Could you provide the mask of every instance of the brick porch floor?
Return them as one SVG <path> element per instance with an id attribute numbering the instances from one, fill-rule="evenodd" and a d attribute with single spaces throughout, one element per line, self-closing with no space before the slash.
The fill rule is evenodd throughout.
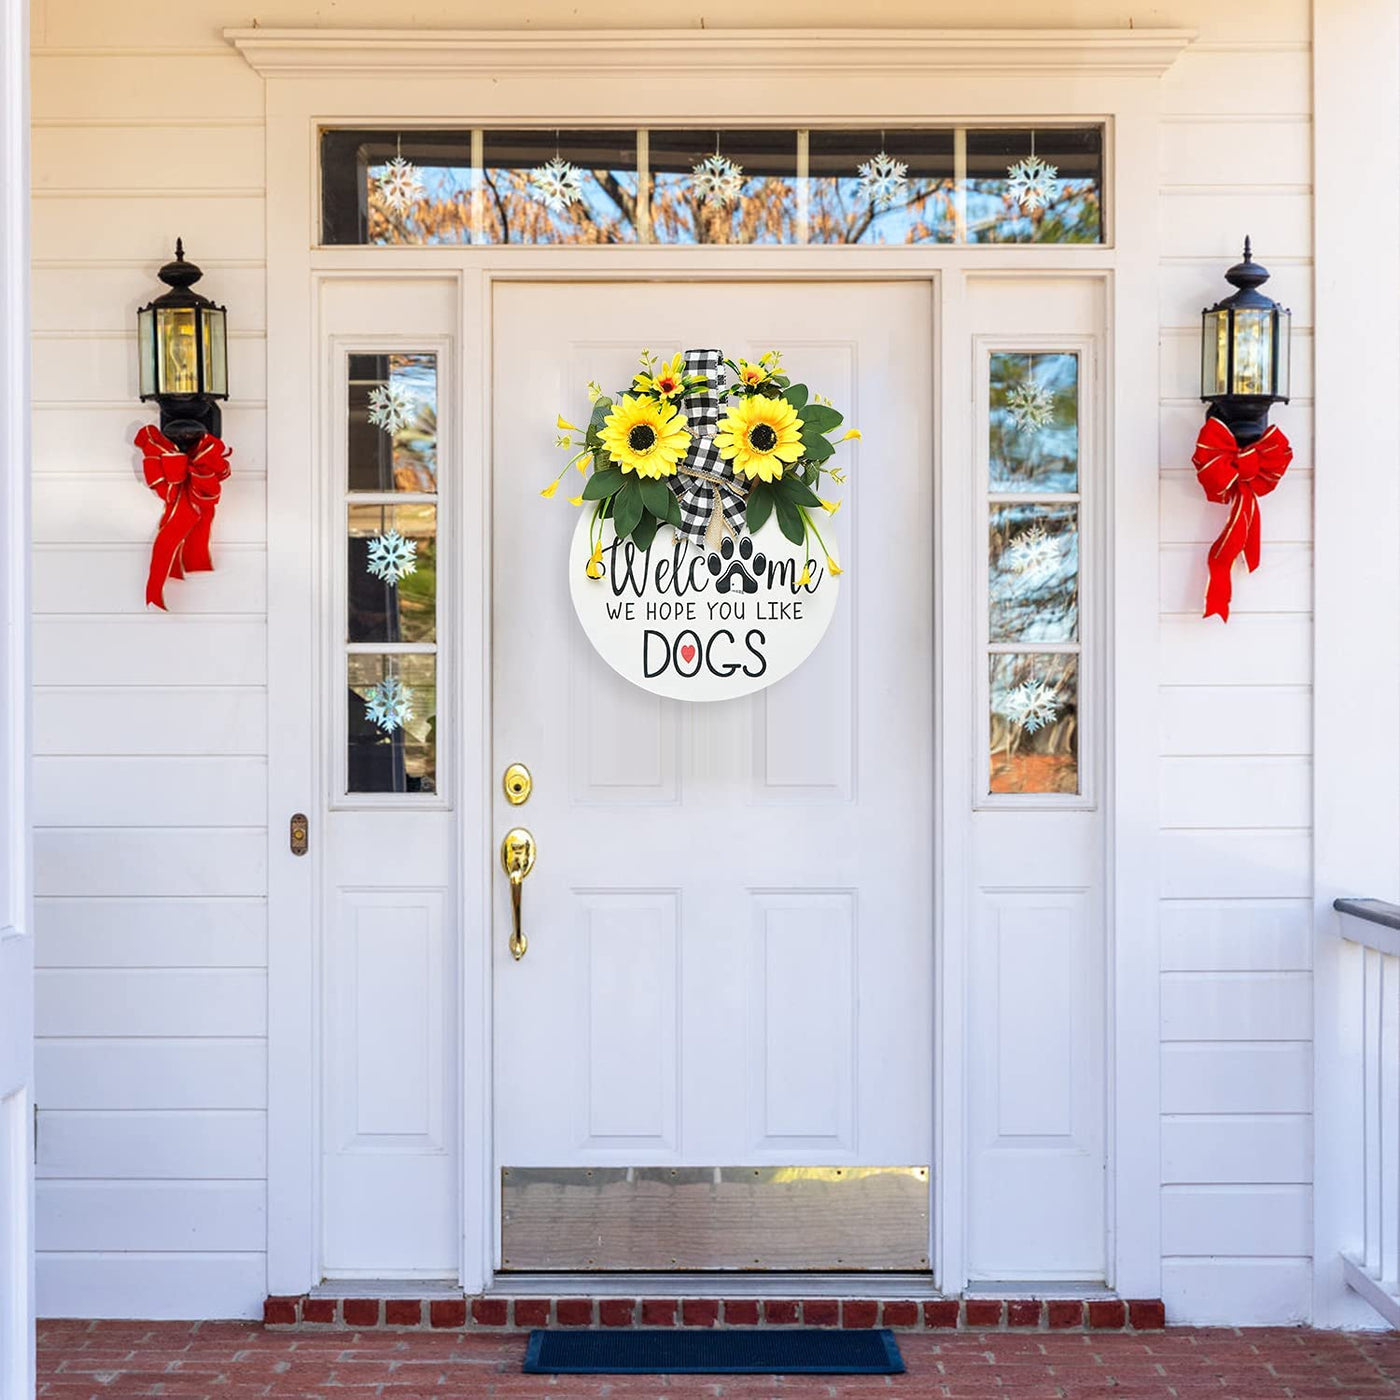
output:
<path id="1" fill-rule="evenodd" d="M 505 1397 L 511 1400 L 611 1397 L 771 1397 L 775 1400 L 867 1400 L 871 1397 L 1004 1397 L 1008 1400 L 1155 1400 L 1159 1397 L 1270 1400 L 1400 1395 L 1400 1334 L 1341 1334 L 1292 1329 L 1173 1329 L 1149 1334 L 1041 1333 L 901 1334 L 898 1339 L 909 1369 L 904 1376 L 835 1378 L 705 1377 L 532 1377 L 520 1373 L 524 1335 L 268 1330 L 255 1323 L 161 1323 L 50 1321 L 39 1326 L 39 1395 L 46 1400 L 120 1400 L 158 1396 L 181 1400 L 287 1400 L 288 1396 L 338 1400 L 457 1400 L 461 1397 Z"/>

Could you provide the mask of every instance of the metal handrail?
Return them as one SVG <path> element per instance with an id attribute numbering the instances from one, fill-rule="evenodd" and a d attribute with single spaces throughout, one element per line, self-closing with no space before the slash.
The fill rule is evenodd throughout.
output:
<path id="1" fill-rule="evenodd" d="M 1387 955 L 1400 956 L 1400 905 L 1379 899 L 1363 898 L 1339 898 L 1334 901 L 1333 908 L 1344 916 L 1342 923 L 1342 936 L 1349 941 L 1369 947 Z"/>

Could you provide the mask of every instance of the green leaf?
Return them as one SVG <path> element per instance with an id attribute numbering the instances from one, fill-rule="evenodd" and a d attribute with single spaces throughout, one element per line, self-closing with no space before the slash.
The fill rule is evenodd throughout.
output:
<path id="1" fill-rule="evenodd" d="M 631 538 L 640 551 L 649 548 L 655 536 L 659 523 L 653 515 L 644 513 L 632 531 Z"/>
<path id="2" fill-rule="evenodd" d="M 775 497 L 776 512 L 780 528 L 785 537 L 795 545 L 801 546 L 805 539 L 805 525 L 799 507 L 785 496 L 779 495 Z"/>
<path id="3" fill-rule="evenodd" d="M 782 493 L 797 504 L 816 508 L 821 506 L 819 498 L 796 475 L 786 474 L 777 483 Z"/>
<path id="4" fill-rule="evenodd" d="M 823 462 L 834 454 L 835 448 L 828 438 L 818 433 L 808 434 L 804 433 L 802 439 L 804 459 L 811 462 Z"/>
<path id="5" fill-rule="evenodd" d="M 667 516 L 667 523 L 680 528 L 682 521 L 679 500 L 674 493 L 668 491 Z"/>
<path id="6" fill-rule="evenodd" d="M 775 499 L 771 488 L 764 483 L 758 482 L 751 487 L 747 500 L 746 515 L 746 522 L 749 533 L 754 534 L 765 524 L 771 513 Z"/>
<path id="7" fill-rule="evenodd" d="M 790 386 L 782 396 L 796 409 L 801 410 L 807 405 L 809 397 L 809 389 L 804 383 Z"/>
<path id="8" fill-rule="evenodd" d="M 635 481 L 628 481 L 614 498 L 613 517 L 615 528 L 619 539 L 631 535 L 643 513 L 643 499 Z"/>
<path id="9" fill-rule="evenodd" d="M 582 493 L 584 500 L 598 500 L 610 497 L 617 493 L 625 483 L 626 479 L 621 471 L 615 468 L 607 468 L 596 470 L 589 476 Z"/>
<path id="10" fill-rule="evenodd" d="M 659 480 L 647 478 L 640 481 L 639 488 L 644 505 L 651 515 L 660 520 L 666 520 L 668 513 L 668 499 L 672 497 L 672 493 L 665 483 Z"/>
<path id="11" fill-rule="evenodd" d="M 822 404 L 810 403 L 803 407 L 800 414 L 802 420 L 804 436 L 812 432 L 825 434 L 831 432 L 844 421 L 844 415 L 833 408 Z"/>

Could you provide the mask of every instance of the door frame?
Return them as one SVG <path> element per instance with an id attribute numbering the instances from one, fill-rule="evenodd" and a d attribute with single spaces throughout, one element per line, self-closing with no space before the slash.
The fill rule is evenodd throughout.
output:
<path id="1" fill-rule="evenodd" d="M 312 532 L 320 518 L 315 474 L 323 403 L 316 287 L 328 277 L 456 277 L 460 292 L 459 425 L 474 424 L 480 442 L 458 441 L 459 460 L 482 471 L 489 431 L 491 286 L 495 279 L 931 279 L 937 288 L 934 405 L 973 404 L 972 359 L 941 349 L 969 342 L 963 292 L 968 274 L 1089 276 L 1107 283 L 1105 523 L 1105 733 L 1108 1208 L 1109 1281 L 1123 1296 L 1160 1297 L 1157 897 L 1157 677 L 1156 632 L 1158 518 L 1157 476 L 1141 459 L 1158 434 L 1158 324 L 1158 255 L 1156 167 L 1160 77 L 1194 36 L 1185 30 L 623 31 L 540 33 L 249 29 L 225 34 L 266 81 L 268 376 L 269 1053 L 268 1130 L 268 1292 L 301 1294 L 319 1282 L 317 1177 L 319 1105 L 319 860 L 290 857 L 282 836 L 292 811 L 313 811 L 322 789 L 318 754 L 308 740 L 316 651 Z M 1104 121 L 1110 242 L 1094 245 L 879 248 L 394 248 L 317 246 L 317 128 L 334 125 L 704 125 L 718 109 L 771 125 Z M 940 662 L 936 671 L 935 924 L 934 1282 L 949 1294 L 964 1289 L 965 945 L 971 916 L 968 858 L 972 791 L 946 755 L 973 731 L 967 687 L 948 684 Z M 463 1140 L 479 1128 L 480 1152 L 463 1152 L 462 1287 L 475 1293 L 492 1282 L 490 878 L 482 879 L 474 928 L 464 902 L 461 999 Z M 481 686 L 460 692 L 457 720 L 481 742 L 462 745 L 458 772 L 463 870 L 491 871 L 489 665 L 480 666 Z M 957 605 L 973 564 L 971 531 L 949 529 L 941 543 L 935 613 L 939 657 L 973 655 L 972 612 Z M 460 676 L 489 658 L 489 536 L 480 552 L 462 550 Z M 934 426 L 936 464 L 974 461 L 969 414 L 943 411 Z M 972 520 L 971 475 L 938 471 L 935 500 L 942 522 Z M 614 65 L 637 77 L 626 89 L 597 77 Z M 750 72 L 772 79 L 755 93 Z"/>

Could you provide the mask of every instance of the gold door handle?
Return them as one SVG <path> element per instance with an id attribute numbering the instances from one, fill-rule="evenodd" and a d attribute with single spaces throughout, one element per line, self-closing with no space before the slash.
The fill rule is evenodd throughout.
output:
<path id="1" fill-rule="evenodd" d="M 510 883 L 513 930 L 508 946 L 516 962 L 525 956 L 529 942 L 522 929 L 522 889 L 524 881 L 531 872 L 535 863 L 537 851 L 535 840 L 531 832 L 523 827 L 516 827 L 508 831 L 501 843 L 501 863 Z"/>

